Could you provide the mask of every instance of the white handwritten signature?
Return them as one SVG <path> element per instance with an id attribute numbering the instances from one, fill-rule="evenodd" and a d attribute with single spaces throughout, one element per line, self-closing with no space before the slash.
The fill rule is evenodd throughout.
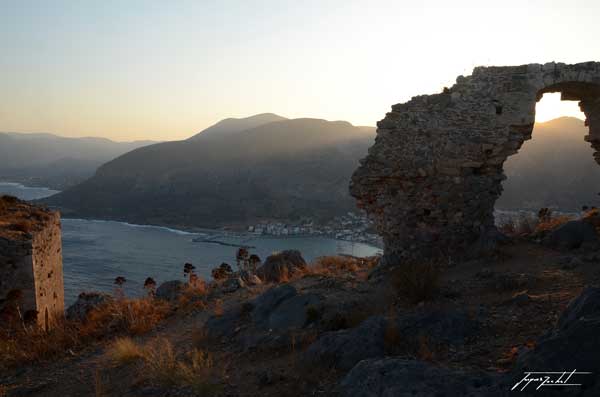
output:
<path id="1" fill-rule="evenodd" d="M 520 392 L 526 389 L 530 384 L 537 385 L 536 391 L 543 387 L 552 386 L 566 387 L 571 386 L 581 386 L 581 383 L 575 383 L 575 376 L 582 375 L 588 375 L 592 372 L 577 372 L 577 370 L 572 371 L 556 372 L 524 372 L 524 377 L 511 388 L 511 391 L 517 389 L 522 385 Z"/>

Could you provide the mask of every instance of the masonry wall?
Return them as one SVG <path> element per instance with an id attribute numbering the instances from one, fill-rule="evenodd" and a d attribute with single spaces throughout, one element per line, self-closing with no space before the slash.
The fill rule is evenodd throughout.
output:
<path id="1" fill-rule="evenodd" d="M 59 213 L 45 210 L 34 207 L 22 202 L 17 202 L 14 207 L 0 216 L 0 315 L 10 303 L 6 298 L 13 291 L 21 291 L 22 297 L 17 301 L 22 316 L 36 320 L 41 327 L 48 329 L 53 327 L 59 319 L 64 316 L 64 292 L 62 258 L 61 227 Z M 24 218 L 28 223 L 30 231 L 16 231 L 14 225 L 23 222 Z M 37 311 L 37 315 L 31 314 Z"/>
<path id="2" fill-rule="evenodd" d="M 38 324 L 50 327 L 52 327 L 56 321 L 64 316 L 64 288 L 62 260 L 62 248 L 60 218 L 58 213 L 53 213 L 50 220 L 42 230 L 34 235 L 32 243 L 32 255 L 33 272 L 35 284 L 36 306 L 38 313 Z"/>
<path id="3" fill-rule="evenodd" d="M 0 300 L 4 300 L 12 290 L 19 290 L 23 292 L 22 309 L 23 313 L 29 310 L 35 310 L 36 306 L 35 295 L 33 269 L 32 240 L 16 240 L 0 237 Z M 0 304 L 1 310 L 4 304 Z"/>
<path id="4" fill-rule="evenodd" d="M 405 260 L 422 259 L 427 256 L 454 257 L 487 245 L 485 237 L 494 235 L 493 208 L 502 191 L 503 164 L 509 156 L 517 152 L 525 140 L 530 139 L 534 124 L 536 102 L 547 92 L 561 92 L 563 99 L 576 100 L 585 115 L 589 133 L 586 139 L 596 151 L 594 157 L 600 163 L 600 63 L 592 62 L 570 65 L 552 62 L 511 67 L 477 67 L 471 76 L 458 76 L 456 83 L 439 94 L 416 96 L 406 103 L 396 104 L 379 123 L 375 142 L 353 175 L 350 190 L 360 207 L 364 208 L 373 220 L 385 243 L 384 263 L 397 264 Z"/>

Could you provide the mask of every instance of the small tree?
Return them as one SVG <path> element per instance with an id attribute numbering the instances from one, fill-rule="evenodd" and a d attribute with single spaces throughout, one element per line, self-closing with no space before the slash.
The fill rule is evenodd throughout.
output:
<path id="1" fill-rule="evenodd" d="M 122 276 L 119 276 L 115 278 L 114 283 L 116 286 L 115 294 L 119 299 L 124 298 L 124 294 L 123 285 L 127 282 L 126 278 Z"/>
<path id="2" fill-rule="evenodd" d="M 244 247 L 242 247 L 238 249 L 236 256 L 236 262 L 239 270 L 245 270 L 248 266 L 249 251 Z"/>
<path id="3" fill-rule="evenodd" d="M 155 280 L 151 277 L 149 277 L 145 280 L 144 285 L 144 289 L 146 290 L 149 297 L 154 297 L 155 295 L 156 288 L 156 284 Z"/>
<path id="4" fill-rule="evenodd" d="M 184 266 L 184 276 L 187 277 L 188 281 L 188 285 L 192 285 L 197 279 L 197 277 L 195 273 L 195 267 L 193 264 L 189 263 L 185 263 Z"/>
<path id="5" fill-rule="evenodd" d="M 248 260 L 250 271 L 253 273 L 255 273 L 257 269 L 261 262 L 261 260 L 259 256 L 255 254 L 251 254 Z"/>

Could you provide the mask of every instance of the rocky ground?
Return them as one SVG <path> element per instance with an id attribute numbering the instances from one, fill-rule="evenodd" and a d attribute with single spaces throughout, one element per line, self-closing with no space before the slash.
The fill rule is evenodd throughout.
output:
<path id="1" fill-rule="evenodd" d="M 547 387 L 535 392 L 535 382 L 519 394 L 592 396 L 600 394 L 600 363 L 597 359 L 600 348 L 600 290 L 592 286 L 598 285 L 600 253 L 592 244 L 576 249 L 555 249 L 531 240 L 516 238 L 502 245 L 491 257 L 458 263 L 444 263 L 429 280 L 416 277 L 425 293 L 417 295 L 398 273 L 406 270 L 373 268 L 375 261 L 337 258 L 307 267 L 295 255 L 269 260 L 257 272 L 267 284 L 243 274 L 225 277 L 205 293 L 182 304 L 180 297 L 185 288 L 175 283 L 158 289 L 156 297 L 172 301 L 176 310 L 155 331 L 132 339 L 139 346 L 165 339 L 173 346 L 175 356 L 184 356 L 191 351 L 201 351 L 211 356 L 211 365 L 197 368 L 196 383 L 188 380 L 167 382 L 139 360 L 111 360 L 111 341 L 99 342 L 79 352 L 69 352 L 61 359 L 14 368 L 0 375 L 0 392 L 10 396 L 184 396 L 201 395 L 234 396 L 294 396 L 307 395 L 376 396 L 429 396 L 436 395 L 501 396 L 510 394 L 510 390 L 523 376 L 524 371 L 588 371 L 594 374 L 575 376 L 583 386 Z"/>

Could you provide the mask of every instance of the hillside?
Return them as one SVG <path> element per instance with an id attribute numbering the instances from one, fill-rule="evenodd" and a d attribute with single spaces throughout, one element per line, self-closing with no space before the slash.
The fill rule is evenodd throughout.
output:
<path id="1" fill-rule="evenodd" d="M 600 179 L 600 166 L 595 162 L 590 144 L 584 141 L 584 136 L 588 134 L 588 129 L 580 119 L 569 117 L 563 117 L 548 122 L 536 124 L 530 141 L 525 142 L 519 152 L 508 159 L 504 166 L 507 179 L 503 184 L 504 191 L 495 207 L 502 209 L 529 209 L 536 210 L 542 207 L 554 207 L 566 211 L 577 211 L 584 205 L 599 205 Z"/>
<path id="2" fill-rule="evenodd" d="M 330 218 L 354 208 L 354 202 L 349 195 L 347 188 L 350 176 L 374 139 L 374 128 L 353 126 L 347 122 L 312 119 L 285 119 L 275 115 L 259 115 L 244 119 L 227 119 L 185 141 L 166 142 L 137 149 L 103 165 L 92 178 L 47 200 L 48 204 L 60 206 L 66 216 L 74 216 L 125 220 L 130 222 L 184 226 L 209 227 L 250 223 L 262 219 L 294 220 L 305 217 L 318 218 Z"/>
<path id="3" fill-rule="evenodd" d="M 131 150 L 153 143 L 149 141 L 117 142 L 102 138 L 68 138 L 45 133 L 36 133 L 26 134 L 22 133 L 0 132 L 0 180 L 21 182 L 28 185 L 45 186 L 60 190 L 79 183 L 93 175 L 98 166 Z"/>

